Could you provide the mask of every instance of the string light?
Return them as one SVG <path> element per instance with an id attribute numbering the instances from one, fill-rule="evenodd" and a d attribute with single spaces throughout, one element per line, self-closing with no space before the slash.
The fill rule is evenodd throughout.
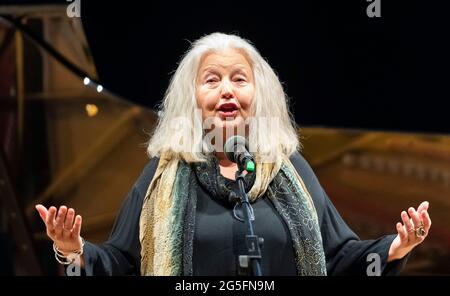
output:
<path id="1" fill-rule="evenodd" d="M 96 85 L 96 91 L 99 93 L 103 91 L 103 86 L 99 84 L 96 84 L 94 81 L 93 83 L 89 77 L 85 77 L 83 80 L 83 84 L 87 86 L 92 83 L 92 87 L 95 87 Z"/>

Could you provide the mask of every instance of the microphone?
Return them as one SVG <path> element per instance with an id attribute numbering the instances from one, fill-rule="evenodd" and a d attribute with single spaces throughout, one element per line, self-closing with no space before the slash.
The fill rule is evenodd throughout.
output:
<path id="1" fill-rule="evenodd" d="M 249 146 L 247 141 L 244 137 L 240 136 L 231 136 L 226 142 L 224 146 L 224 151 L 227 159 L 237 164 L 240 171 L 246 170 L 248 172 L 253 172 L 255 169 L 255 164 L 253 156 L 248 152 L 248 146 Z"/>

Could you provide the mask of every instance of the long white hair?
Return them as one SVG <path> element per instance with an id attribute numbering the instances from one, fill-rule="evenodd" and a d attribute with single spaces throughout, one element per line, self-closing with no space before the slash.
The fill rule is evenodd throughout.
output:
<path id="1" fill-rule="evenodd" d="M 284 155 L 289 156 L 300 148 L 297 131 L 297 127 L 288 107 L 288 99 L 284 92 L 279 79 L 273 70 L 250 42 L 238 36 L 220 33 L 212 33 L 201 38 L 194 42 L 181 60 L 177 69 L 172 77 L 159 111 L 159 119 L 152 136 L 149 141 L 147 151 L 150 157 L 155 157 L 166 151 L 172 152 L 180 159 L 190 162 L 205 161 L 207 154 L 212 152 L 203 141 L 204 134 L 201 115 L 198 111 L 195 88 L 198 69 L 202 58 L 206 53 L 219 52 L 226 49 L 235 49 L 244 52 L 252 68 L 255 82 L 255 95 L 251 104 L 251 114 L 258 124 L 256 128 L 251 128 L 248 139 L 252 150 L 258 153 L 262 152 L 269 157 Z M 270 122 L 269 126 L 261 126 L 260 121 L 264 123 Z"/>

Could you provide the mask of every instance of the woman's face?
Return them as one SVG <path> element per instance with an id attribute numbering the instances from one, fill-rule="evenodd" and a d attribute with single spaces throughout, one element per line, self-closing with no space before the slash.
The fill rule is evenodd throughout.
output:
<path id="1" fill-rule="evenodd" d="M 202 109 L 202 116 L 204 123 L 208 118 L 215 128 L 221 129 L 241 126 L 244 122 L 246 118 L 250 116 L 250 106 L 255 93 L 255 89 L 253 73 L 250 63 L 247 59 L 240 51 L 233 49 L 228 49 L 223 51 L 209 53 L 203 56 L 198 70 L 196 82 L 196 95 L 198 107 Z"/>

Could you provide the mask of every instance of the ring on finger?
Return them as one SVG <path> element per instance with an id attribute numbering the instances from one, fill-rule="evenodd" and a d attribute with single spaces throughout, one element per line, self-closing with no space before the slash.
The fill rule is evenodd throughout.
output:
<path id="1" fill-rule="evenodd" d="M 415 236 L 418 238 L 426 235 L 426 232 L 422 224 L 420 227 L 419 225 L 419 227 L 415 229 Z"/>

